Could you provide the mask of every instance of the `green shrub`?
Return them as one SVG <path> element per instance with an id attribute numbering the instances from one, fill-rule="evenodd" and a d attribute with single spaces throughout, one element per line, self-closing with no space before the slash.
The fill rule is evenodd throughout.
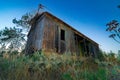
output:
<path id="1" fill-rule="evenodd" d="M 95 59 L 91 57 L 86 58 L 84 57 L 72 56 L 66 53 L 67 54 L 60 55 L 52 53 L 48 53 L 50 54 L 49 56 L 46 54 L 42 52 L 36 52 L 32 55 L 28 56 L 26 56 L 23 54 L 19 54 L 19 56 L 16 52 L 12 54 L 6 53 L 4 53 L 3 56 L 0 57 L 0 80 L 108 80 L 112 79 L 111 76 L 113 76 L 116 78 L 117 75 L 120 74 L 120 69 L 118 66 L 120 65 L 116 65 L 116 67 L 113 63 L 109 62 L 101 61 L 99 59 Z M 118 80 L 120 79 L 120 78 L 117 77 Z M 109 65 L 110 64 L 112 65 Z"/>

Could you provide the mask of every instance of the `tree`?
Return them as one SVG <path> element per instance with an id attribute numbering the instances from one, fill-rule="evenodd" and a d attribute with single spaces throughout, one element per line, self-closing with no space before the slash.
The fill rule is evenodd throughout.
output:
<path id="1" fill-rule="evenodd" d="M 27 13 L 24 15 L 19 19 L 14 18 L 12 21 L 16 26 L 12 28 L 9 28 L 5 27 L 5 29 L 1 31 L 0 32 L 0 45 L 2 46 L 0 46 L 2 49 L 6 49 L 4 48 L 9 47 L 9 49 L 11 49 L 16 50 L 17 48 L 17 50 L 21 48 L 22 48 L 23 44 L 24 44 L 25 47 L 26 39 L 24 38 L 27 38 L 27 34 L 31 27 L 31 23 L 30 25 L 31 22 L 30 22 L 32 18 L 36 15 L 38 15 L 40 10 L 43 9 L 44 6 L 40 4 L 38 8 L 38 9 L 37 13 L 36 11 L 32 13 L 33 12 Z"/>
<path id="2" fill-rule="evenodd" d="M 33 17 L 33 14 L 27 13 L 21 17 L 22 18 L 17 20 L 15 17 L 12 21 L 16 26 L 17 27 L 21 27 L 25 29 L 27 29 L 28 32 L 31 26 L 30 25 L 30 21 Z"/>
<path id="3" fill-rule="evenodd" d="M 17 27 L 9 28 L 5 27 L 5 29 L 1 30 L 0 33 L 0 37 L 1 49 L 5 50 L 6 49 L 10 49 L 11 51 L 15 50 L 19 50 L 23 48 L 25 42 L 26 42 L 25 38 L 25 34 L 24 34 L 22 29 L 16 28 Z"/>
<path id="4" fill-rule="evenodd" d="M 30 28 L 31 27 L 29 23 L 32 17 L 33 17 L 32 14 L 28 13 L 26 13 L 26 14 L 21 17 L 21 18 L 17 20 L 15 17 L 12 21 L 15 25 L 15 27 L 11 27 L 9 28 L 5 27 L 5 29 L 1 30 L 0 33 L 0 43 L 1 51 L 6 50 L 6 49 L 9 50 L 13 51 L 16 50 L 24 49 L 26 41 L 27 34 Z"/>
<path id="5" fill-rule="evenodd" d="M 114 39 L 114 40 L 120 44 L 120 26 L 118 21 L 116 20 L 112 20 L 112 21 L 106 24 L 107 28 L 106 31 L 112 32 L 111 33 L 109 36 L 109 37 Z"/>
<path id="6" fill-rule="evenodd" d="M 110 21 L 110 22 L 106 24 L 107 28 L 106 31 L 109 31 L 111 34 L 108 36 L 113 39 L 120 44 L 120 24 L 117 20 L 114 20 Z M 119 8 L 120 8 L 120 5 L 116 6 Z"/>

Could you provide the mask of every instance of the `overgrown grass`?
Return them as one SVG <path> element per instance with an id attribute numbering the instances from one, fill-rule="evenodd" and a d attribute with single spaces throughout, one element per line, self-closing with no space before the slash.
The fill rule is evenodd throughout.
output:
<path id="1" fill-rule="evenodd" d="M 67 54 L 60 55 L 52 53 L 49 53 L 37 52 L 30 56 L 26 56 L 23 54 L 16 54 L 4 53 L 4 54 L 0 56 L 0 80 L 114 80 L 120 80 L 119 73 L 120 75 L 120 68 L 118 62 L 120 61 L 114 60 L 117 62 L 113 62 L 106 59 L 105 61 L 100 61 L 91 57 L 86 57 L 88 58 L 83 57 L 71 56 L 72 55 L 65 53 Z"/>

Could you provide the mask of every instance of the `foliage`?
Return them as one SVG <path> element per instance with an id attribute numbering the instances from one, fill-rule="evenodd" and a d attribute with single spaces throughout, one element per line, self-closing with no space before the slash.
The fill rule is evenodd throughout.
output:
<path id="1" fill-rule="evenodd" d="M 116 20 L 112 20 L 112 21 L 106 24 L 106 26 L 108 26 L 106 30 L 107 31 L 111 32 L 110 36 L 108 37 L 112 38 L 119 43 L 120 43 L 120 29 L 119 22 Z"/>
<path id="2" fill-rule="evenodd" d="M 113 39 L 120 44 L 120 25 L 118 24 L 120 24 L 117 20 L 113 20 L 111 21 L 106 24 L 107 28 L 106 31 L 109 31 L 111 34 L 108 36 Z M 120 8 L 120 5 L 116 6 L 119 8 Z"/>
<path id="3" fill-rule="evenodd" d="M 9 49 L 18 50 L 23 50 L 25 46 L 26 40 L 24 39 L 28 36 L 25 35 L 27 34 L 29 29 L 30 29 L 30 24 L 29 23 L 31 19 L 33 16 L 33 14 L 27 13 L 20 18 L 22 19 L 17 20 L 15 17 L 12 22 L 17 26 L 13 27 L 9 27 L 11 28 L 5 27 L 5 29 L 1 30 L 0 33 L 0 46 L 2 50 L 3 51 L 7 49 L 8 51 L 8 49 L 11 50 Z"/>
<path id="4" fill-rule="evenodd" d="M 23 43 L 27 42 L 26 41 L 25 39 L 25 35 L 22 30 L 22 29 L 17 28 L 13 27 L 14 28 L 9 28 L 5 27 L 5 29 L 1 30 L 0 33 L 0 39 L 1 45 L 1 49 L 4 49 L 2 51 L 7 49 L 5 48 L 12 50 L 10 51 L 14 50 L 12 51 L 20 49 L 23 47 Z M 21 46 L 21 47 L 20 48 L 20 46 Z"/>
<path id="5" fill-rule="evenodd" d="M 16 24 L 17 27 L 21 27 L 25 29 L 25 28 L 29 30 L 30 28 L 30 20 L 32 19 L 33 15 L 34 14 L 28 13 L 27 13 L 24 15 L 19 19 L 14 18 L 12 21 L 15 25 Z"/>
<path id="6" fill-rule="evenodd" d="M 105 53 L 101 50 L 99 50 L 99 52 L 97 56 L 98 56 L 97 59 L 101 60 L 99 61 L 104 61 L 105 59 Z"/>
<path id="7" fill-rule="evenodd" d="M 66 53 L 67 54 L 60 55 L 52 53 L 50 53 L 36 52 L 36 53 L 32 55 L 26 56 L 23 54 L 21 53 L 20 55 L 18 52 L 14 52 L 12 53 L 4 53 L 3 56 L 0 57 L 0 79 L 3 80 L 114 80 L 112 79 L 119 80 L 120 78 L 120 77 L 117 76 L 120 74 L 120 68 L 118 64 L 110 63 L 113 65 L 109 65 L 109 61 L 102 61 L 96 60 L 90 57 L 86 58 L 82 57 L 80 58 L 76 56 L 72 56 Z"/>

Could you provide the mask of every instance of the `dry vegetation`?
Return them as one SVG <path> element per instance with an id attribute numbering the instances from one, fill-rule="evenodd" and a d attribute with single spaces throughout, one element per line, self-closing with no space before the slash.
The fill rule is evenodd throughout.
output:
<path id="1" fill-rule="evenodd" d="M 69 54 L 60 55 L 52 53 L 49 53 L 37 52 L 33 55 L 29 56 L 25 56 L 24 54 L 18 54 L 17 52 L 13 52 L 11 53 L 4 53 L 0 55 L 0 80 L 120 80 L 120 61 L 119 57 L 116 58 L 112 56 L 112 57 L 105 55 L 107 57 L 103 59 L 105 60 L 99 61 L 101 60 L 90 57 L 84 58 L 86 57 L 80 57 L 72 56 Z"/>

